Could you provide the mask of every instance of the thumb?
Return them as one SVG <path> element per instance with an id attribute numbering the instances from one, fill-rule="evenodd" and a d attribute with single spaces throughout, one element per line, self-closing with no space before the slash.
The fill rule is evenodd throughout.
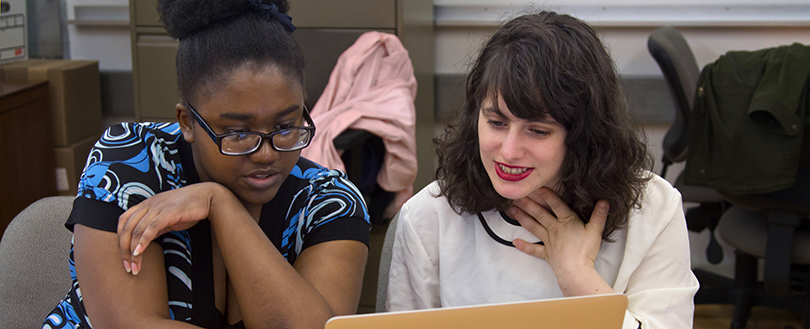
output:
<path id="1" fill-rule="evenodd" d="M 518 238 L 518 239 L 513 240 L 513 246 L 519 250 L 525 253 L 539 258 L 546 259 L 545 249 L 544 245 L 530 243 L 524 240 Z"/>
<path id="2" fill-rule="evenodd" d="M 606 221 L 608 216 L 610 205 L 606 200 L 599 200 L 595 206 L 591 216 L 590 220 L 586 226 L 590 230 L 596 230 L 601 235 L 604 229 Z"/>

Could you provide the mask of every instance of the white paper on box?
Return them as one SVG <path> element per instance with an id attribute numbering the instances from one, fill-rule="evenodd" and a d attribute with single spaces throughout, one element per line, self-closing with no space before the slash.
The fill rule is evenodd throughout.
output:
<path id="1" fill-rule="evenodd" d="M 70 189 L 69 185 L 67 172 L 66 168 L 62 167 L 58 168 L 57 167 L 55 171 L 56 173 L 56 179 L 57 191 L 67 191 Z"/>

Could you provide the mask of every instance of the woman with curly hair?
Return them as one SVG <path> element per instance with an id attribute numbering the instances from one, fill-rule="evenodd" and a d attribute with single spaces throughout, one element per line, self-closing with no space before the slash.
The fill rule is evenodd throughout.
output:
<path id="1" fill-rule="evenodd" d="M 175 108 L 178 123 L 126 123 L 109 128 L 92 150 L 80 181 L 79 192 L 66 225 L 74 234 L 70 256 L 72 288 L 45 321 L 43 328 L 320 328 L 334 315 L 355 313 L 358 305 L 369 236 L 369 218 L 361 195 L 340 171 L 331 171 L 299 156 L 316 131 L 304 103 L 303 57 L 291 35 L 294 30 L 285 0 L 161 0 L 157 8 L 169 34 L 179 40 L 176 62 L 180 101 Z"/>
<path id="2" fill-rule="evenodd" d="M 457 123 L 447 128 L 443 137 L 437 140 L 438 167 L 437 180 L 408 201 L 400 211 L 389 278 L 387 309 L 398 310 L 457 306 L 612 293 L 625 293 L 629 300 L 623 328 L 691 328 L 697 280 L 691 272 L 688 238 L 680 194 L 666 181 L 646 170 L 652 162 L 646 150 L 643 138 L 623 100 L 613 62 L 593 28 L 574 18 L 549 12 L 521 16 L 505 24 L 486 42 L 467 79 L 465 103 Z"/>

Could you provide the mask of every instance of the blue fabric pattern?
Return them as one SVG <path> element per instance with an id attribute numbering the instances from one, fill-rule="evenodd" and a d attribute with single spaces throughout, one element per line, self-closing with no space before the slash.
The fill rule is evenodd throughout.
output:
<path id="1" fill-rule="evenodd" d="M 185 152 L 181 146 L 184 142 L 178 123 L 124 123 L 109 128 L 95 145 L 89 156 L 80 180 L 78 196 L 95 202 L 75 203 L 68 226 L 79 223 L 92 227 L 114 232 L 117 225 L 117 214 L 160 192 L 182 187 L 195 182 L 183 164 L 192 165 L 190 150 Z M 277 199 L 292 200 L 285 205 L 287 212 L 262 212 L 260 224 L 269 238 L 273 240 L 265 226 L 279 226 L 281 238 L 277 245 L 281 254 L 292 264 L 300 252 L 310 245 L 337 239 L 367 240 L 369 217 L 362 195 L 341 171 L 329 170 L 301 157 L 272 203 Z M 155 240 L 163 248 L 169 299 L 168 306 L 172 319 L 191 322 L 193 308 L 192 241 L 187 231 L 166 233 Z M 72 287 L 44 322 L 43 328 L 92 328 L 90 320 L 84 311 L 79 280 L 76 275 L 72 243 L 69 260 Z M 92 208 L 103 206 L 102 202 L 115 205 L 121 210 L 116 214 L 101 215 L 96 218 L 73 218 L 83 207 Z M 365 220 L 364 232 L 358 232 L 357 226 L 345 225 L 352 220 Z M 264 213 L 280 213 L 274 218 L 266 217 Z M 92 212 L 106 214 L 101 211 Z"/>

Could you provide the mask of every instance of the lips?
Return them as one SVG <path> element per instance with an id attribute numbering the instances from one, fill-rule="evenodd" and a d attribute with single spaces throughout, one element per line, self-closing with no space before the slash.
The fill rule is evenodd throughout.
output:
<path id="1" fill-rule="evenodd" d="M 535 169 L 528 167 L 511 166 L 498 162 L 494 162 L 495 170 L 498 176 L 502 179 L 509 181 L 519 181 L 529 176 Z"/>
<path id="2" fill-rule="evenodd" d="M 248 185 L 255 189 L 266 189 L 271 187 L 275 183 L 279 176 L 278 172 L 273 170 L 256 170 L 244 176 Z"/>

